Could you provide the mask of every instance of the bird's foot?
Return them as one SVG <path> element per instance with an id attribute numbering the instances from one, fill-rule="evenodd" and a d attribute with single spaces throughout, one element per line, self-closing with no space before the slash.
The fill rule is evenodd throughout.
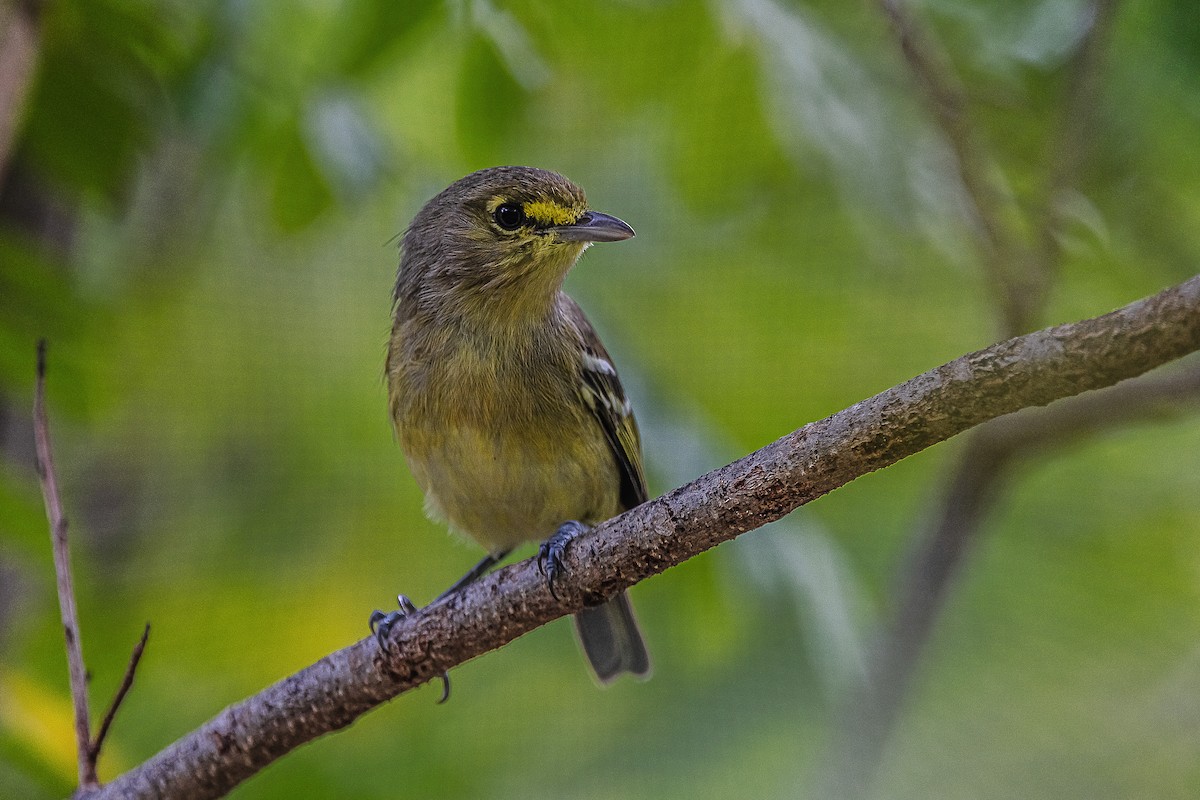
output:
<path id="1" fill-rule="evenodd" d="M 388 613 L 377 610 L 373 611 L 369 619 L 369 627 L 377 642 L 380 649 L 386 652 L 388 637 L 392 629 L 396 624 L 417 611 L 415 604 L 406 596 L 402 594 L 397 596 L 398 609 Z"/>
<path id="2" fill-rule="evenodd" d="M 562 559 L 570 542 L 590 528 L 588 526 L 573 519 L 562 524 L 555 533 L 542 543 L 539 549 L 537 560 L 539 571 L 546 576 L 548 587 L 552 596 L 557 600 L 558 596 L 555 591 L 555 581 L 566 574 L 566 569 Z"/>
<path id="3" fill-rule="evenodd" d="M 393 627 L 400 622 L 418 610 L 414 603 L 406 596 L 402 594 L 397 597 L 398 609 L 387 613 L 377 610 L 373 611 L 369 619 L 369 626 L 376 640 L 381 651 L 386 653 L 388 638 Z M 443 684 L 443 691 L 438 704 L 446 703 L 450 695 L 450 682 L 448 673 L 444 672 L 440 674 Z"/>

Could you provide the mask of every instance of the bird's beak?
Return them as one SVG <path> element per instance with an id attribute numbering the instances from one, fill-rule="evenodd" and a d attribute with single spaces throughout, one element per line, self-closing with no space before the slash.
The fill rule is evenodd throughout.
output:
<path id="1" fill-rule="evenodd" d="M 586 211 L 575 224 L 551 228 L 561 240 L 576 242 L 609 242 L 625 240 L 634 236 L 635 232 L 628 224 L 616 217 L 595 211 Z"/>

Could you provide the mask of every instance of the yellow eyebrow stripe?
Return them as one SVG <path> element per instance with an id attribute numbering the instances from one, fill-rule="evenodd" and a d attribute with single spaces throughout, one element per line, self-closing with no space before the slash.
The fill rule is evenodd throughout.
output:
<path id="1" fill-rule="evenodd" d="M 526 216 L 543 226 L 550 226 L 571 225 L 578 221 L 584 209 L 567 208 L 552 201 L 539 200 L 526 203 L 523 207 Z"/>

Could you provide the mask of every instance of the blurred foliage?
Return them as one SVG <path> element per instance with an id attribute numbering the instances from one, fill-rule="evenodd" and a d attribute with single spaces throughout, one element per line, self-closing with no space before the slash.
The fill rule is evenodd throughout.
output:
<path id="1" fill-rule="evenodd" d="M 366 615 L 398 592 L 432 598 L 479 556 L 429 523 L 389 432 L 381 376 L 396 234 L 426 198 L 472 168 L 524 162 L 563 171 L 640 232 L 634 241 L 593 249 L 568 281 L 616 354 L 644 424 L 652 481 L 659 491 L 995 338 L 997 319 L 971 247 L 952 166 L 873 4 L 765 0 L 535 3 L 531 0 L 263 2 L 74 0 L 44 4 L 41 59 L 0 207 L 0 797 L 59 797 L 73 787 L 69 694 L 44 520 L 31 459 L 29 419 L 34 341 L 48 336 L 57 456 L 70 518 L 93 707 L 104 708 L 144 621 L 154 623 L 146 659 L 102 760 L 102 777 L 131 767 L 233 702 L 365 634 Z M 790 518 L 644 583 L 634 591 L 657 665 L 653 681 L 594 690 L 563 622 L 455 671 L 455 698 L 443 708 L 423 689 L 288 757 L 236 790 L 234 797 L 794 797 L 820 770 L 838 694 L 861 676 L 863 649 L 914 529 L 933 514 L 938 482 L 958 445 L 952 442 L 842 489 Z M 1194 797 L 1200 789 L 1200 417 L 1123 427 L 1026 466 L 991 521 L 940 621 L 878 781 L 880 797 Z M 1194 274 L 1200 249 L 1200 27 L 1192 0 L 1149 0 L 1121 8 L 1100 86 L 1088 160 L 1063 233 L 1066 254 L 1044 323 L 1093 316 Z M 1023 205 L 1039 197 L 1086 6 L 1081 0 L 928 2 L 918 12 L 945 43 L 1012 191 Z"/>

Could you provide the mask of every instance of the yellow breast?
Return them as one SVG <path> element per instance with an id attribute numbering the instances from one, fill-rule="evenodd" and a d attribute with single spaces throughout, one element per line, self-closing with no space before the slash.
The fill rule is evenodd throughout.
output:
<path id="1" fill-rule="evenodd" d="M 535 348 L 501 354 L 482 352 L 471 343 L 449 343 L 435 358 L 418 361 L 402 355 L 389 359 L 389 390 L 395 428 L 415 479 L 426 495 L 426 512 L 493 551 L 548 537 L 566 520 L 596 523 L 619 512 L 619 473 L 601 429 L 577 394 L 572 362 L 561 354 Z"/>

